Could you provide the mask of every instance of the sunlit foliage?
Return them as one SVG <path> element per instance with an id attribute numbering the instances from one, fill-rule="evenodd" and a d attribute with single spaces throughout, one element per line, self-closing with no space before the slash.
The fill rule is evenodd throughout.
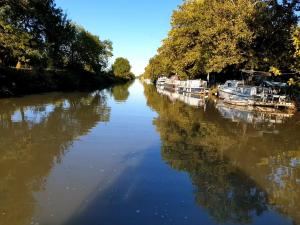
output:
<path id="1" fill-rule="evenodd" d="M 293 44 L 291 38 L 291 32 L 293 28 L 297 23 L 298 19 L 295 12 L 298 8 L 298 1 L 232 0 L 227 0 L 223 1 L 217 0 L 190 0 L 184 2 L 173 14 L 171 22 L 171 29 L 167 37 L 163 42 L 162 47 L 158 49 L 157 56 L 150 60 L 149 64 L 146 68 L 144 76 L 155 80 L 158 76 L 165 75 L 169 76 L 175 74 L 179 75 L 180 79 L 195 78 L 203 74 L 207 74 L 212 73 L 219 74 L 230 68 L 235 70 L 244 68 L 268 71 L 271 68 L 277 68 L 281 71 L 288 71 L 291 65 L 294 61 L 293 54 Z"/>
<path id="2" fill-rule="evenodd" d="M 112 66 L 112 71 L 115 76 L 119 78 L 127 80 L 131 80 L 134 79 L 134 75 L 131 71 L 131 66 L 129 60 L 125 58 L 121 57 L 120 57 L 118 58 L 117 58 Z"/>
<path id="3" fill-rule="evenodd" d="M 0 2 L 0 65 L 7 67 L 12 66 L 32 68 L 78 69 L 79 68 L 98 73 L 103 72 L 107 66 L 108 60 L 112 55 L 112 43 L 106 40 L 102 41 L 96 36 L 87 31 L 83 28 L 73 24 L 67 17 L 61 9 L 57 7 L 54 0 L 43 1 L 29 0 L 23 0 L 19 1 L 15 0 L 4 0 Z"/>

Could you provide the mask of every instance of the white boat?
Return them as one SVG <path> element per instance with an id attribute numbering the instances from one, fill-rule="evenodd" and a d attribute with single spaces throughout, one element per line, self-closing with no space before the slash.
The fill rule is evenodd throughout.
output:
<path id="1" fill-rule="evenodd" d="M 144 79 L 144 81 L 143 79 L 144 83 L 148 85 L 152 84 L 152 83 L 151 79 Z"/>
<path id="2" fill-rule="evenodd" d="M 208 93 L 207 88 L 207 81 L 206 81 L 199 79 L 197 80 L 191 80 L 181 81 L 179 84 L 178 89 L 183 92 L 190 93 L 201 93 L 203 94 Z"/>
<path id="3" fill-rule="evenodd" d="M 176 92 L 178 91 L 178 87 L 181 81 L 179 80 L 178 76 L 173 76 L 169 78 L 168 78 L 165 84 L 165 89 L 172 92 L 176 91 Z"/>
<path id="4" fill-rule="evenodd" d="M 230 100 L 233 98 L 239 98 L 239 100 L 250 99 L 254 98 L 255 95 L 257 95 L 257 87 L 253 86 L 246 86 L 243 81 L 231 80 L 229 80 L 225 82 L 225 84 L 219 86 L 218 90 L 218 94 L 219 98 L 223 99 Z"/>
<path id="5" fill-rule="evenodd" d="M 177 77 L 176 75 L 169 78 L 165 77 L 162 77 L 158 78 L 157 83 L 156 82 L 157 87 L 164 87 L 164 89 L 173 92 L 187 93 L 203 95 L 208 95 L 209 92 L 207 88 L 207 81 L 201 80 L 202 79 L 194 80 L 189 80 L 181 81 L 178 76 Z"/>
<path id="6" fill-rule="evenodd" d="M 163 87 L 166 83 L 168 79 L 167 77 L 160 77 L 157 79 L 156 86 L 159 87 Z"/>
<path id="7" fill-rule="evenodd" d="M 265 81 L 262 86 L 249 86 L 245 85 L 243 81 L 232 80 L 228 80 L 224 84 L 219 86 L 218 91 L 218 95 L 220 99 L 224 99 L 224 102 L 229 104 L 242 106 L 247 105 L 251 105 L 267 107 L 295 109 L 295 104 L 292 102 L 287 94 L 281 91 L 287 88 L 287 84 L 278 82 Z"/>

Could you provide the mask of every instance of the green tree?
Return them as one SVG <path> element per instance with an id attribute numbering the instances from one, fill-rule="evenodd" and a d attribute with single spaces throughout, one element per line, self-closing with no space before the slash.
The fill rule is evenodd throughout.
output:
<path id="1" fill-rule="evenodd" d="M 254 39 L 249 50 L 249 56 L 247 63 L 248 68 L 257 69 L 267 71 L 272 67 L 277 68 L 282 71 L 289 71 L 290 66 L 294 63 L 293 54 L 293 42 L 291 38 L 291 34 L 298 21 L 298 17 L 296 14 L 299 4 L 297 0 L 286 0 L 280 1 L 276 0 L 268 1 L 263 1 L 261 0 L 256 2 L 255 12 L 252 20 L 248 22 L 250 30 L 255 34 Z"/>
<path id="2" fill-rule="evenodd" d="M 87 31 L 83 28 L 79 26 L 76 26 L 75 31 L 75 36 L 73 41 L 72 41 L 70 49 L 71 49 L 70 54 L 67 60 L 70 67 L 79 68 L 98 73 L 103 71 L 107 66 L 109 58 L 112 56 L 112 43 L 107 40 L 101 41 L 98 36 L 94 35 Z"/>
<path id="3" fill-rule="evenodd" d="M 152 79 L 154 81 L 158 79 L 158 77 L 163 75 L 166 76 L 170 76 L 172 73 L 172 69 L 171 67 L 167 67 L 171 65 L 169 62 L 167 57 L 164 57 L 160 54 L 157 55 L 150 59 L 149 63 L 145 69 L 144 75 L 143 73 L 144 78 Z"/>
<path id="4" fill-rule="evenodd" d="M 0 62 L 5 65 L 10 65 L 22 64 L 31 67 L 49 67 L 60 68 L 71 67 L 84 69 L 98 73 L 103 71 L 107 66 L 109 58 L 112 56 L 112 44 L 109 40 L 102 41 L 97 37 L 79 26 L 73 25 L 61 9 L 57 7 L 54 0 L 41 1 L 31 0 L 4 0 L 0 2 Z"/>
<path id="5" fill-rule="evenodd" d="M 0 31 L 1 29 L 0 38 L 0 51 L 1 63 L 5 65 L 16 66 L 17 62 L 28 63 L 32 63 L 31 60 L 39 58 L 42 58 L 42 54 L 40 50 L 39 45 L 35 39 L 33 32 L 29 31 L 26 31 L 27 27 L 23 28 L 24 24 L 24 18 L 16 14 L 24 15 L 23 14 L 27 8 L 27 5 L 21 1 L 16 3 L 15 5 L 8 1 L 4 1 L 0 6 Z"/>
<path id="6" fill-rule="evenodd" d="M 162 47 L 158 49 L 158 55 L 154 59 L 150 60 L 149 65 L 146 69 L 145 76 L 151 77 L 155 80 L 161 71 L 166 75 L 178 74 L 181 79 L 196 78 L 202 74 L 213 73 L 219 74 L 228 71 L 238 70 L 242 68 L 262 70 L 268 71 L 275 68 L 279 71 L 284 71 L 289 70 L 290 66 L 294 62 L 293 53 L 293 45 L 290 35 L 293 28 L 297 23 L 298 18 L 295 12 L 298 10 L 299 4 L 297 0 L 284 1 L 270 0 L 272 1 L 257 0 L 187 0 L 172 14 L 171 29 L 167 37 L 163 42 Z"/>
<path id="7" fill-rule="evenodd" d="M 293 65 L 291 65 L 291 69 L 298 74 L 294 76 L 294 77 L 289 80 L 289 84 L 292 85 L 296 85 L 300 87 L 300 79 L 299 75 L 300 73 L 300 27 L 296 27 L 293 32 L 292 34 L 292 38 L 294 49 L 294 55 L 293 53 L 294 60 L 295 60 Z"/>
<path id="8" fill-rule="evenodd" d="M 128 80 L 130 80 L 134 78 L 133 72 L 132 74 L 131 70 L 131 66 L 129 60 L 125 58 L 120 57 L 118 58 L 117 58 L 112 66 L 112 68 L 113 72 L 116 77 Z"/>
<path id="9" fill-rule="evenodd" d="M 245 60 L 245 56 L 239 46 L 248 46 L 253 38 L 253 34 L 247 26 L 247 20 L 253 13 L 254 6 L 249 0 L 223 1 L 214 0 L 212 1 L 185 1 L 183 5 L 173 13 L 171 24 L 172 28 L 167 38 L 164 40 L 163 45 L 158 52 L 164 58 L 169 58 L 172 63 L 172 72 L 177 74 L 183 79 L 196 77 L 203 73 L 216 72 L 220 72 L 228 66 L 243 63 Z"/>
<path id="10" fill-rule="evenodd" d="M 73 36 L 73 28 L 70 22 L 60 8 L 56 7 L 54 0 L 43 1 L 27 0 L 29 1 L 22 0 L 18 1 L 14 0 L 5 0 L 0 2 L 0 27 L 1 31 L 0 40 L 0 56 L 3 64 L 15 64 L 17 62 L 33 66 L 45 67 L 49 64 L 58 67 L 62 67 L 62 59 L 68 48 L 67 47 Z"/>

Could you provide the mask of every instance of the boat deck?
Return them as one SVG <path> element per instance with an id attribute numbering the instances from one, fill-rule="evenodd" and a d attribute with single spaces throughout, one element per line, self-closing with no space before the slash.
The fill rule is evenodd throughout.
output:
<path id="1" fill-rule="evenodd" d="M 258 101 L 254 101 L 254 104 L 252 105 L 257 106 L 269 107 L 278 108 L 285 108 L 294 109 L 296 108 L 295 104 L 294 104 L 290 102 L 268 102 Z"/>

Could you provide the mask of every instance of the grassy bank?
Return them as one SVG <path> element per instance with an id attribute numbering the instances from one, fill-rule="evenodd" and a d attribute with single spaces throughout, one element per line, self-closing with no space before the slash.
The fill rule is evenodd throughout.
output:
<path id="1" fill-rule="evenodd" d="M 62 91 L 91 90 L 104 88 L 113 85 L 113 84 L 126 82 L 125 80 L 119 79 L 109 75 L 110 74 L 104 73 L 99 75 L 85 71 L 77 71 L 55 70 L 26 70 L 22 69 L 6 68 L 0 67 L 0 97 L 10 97 L 38 93 L 57 91 Z"/>

